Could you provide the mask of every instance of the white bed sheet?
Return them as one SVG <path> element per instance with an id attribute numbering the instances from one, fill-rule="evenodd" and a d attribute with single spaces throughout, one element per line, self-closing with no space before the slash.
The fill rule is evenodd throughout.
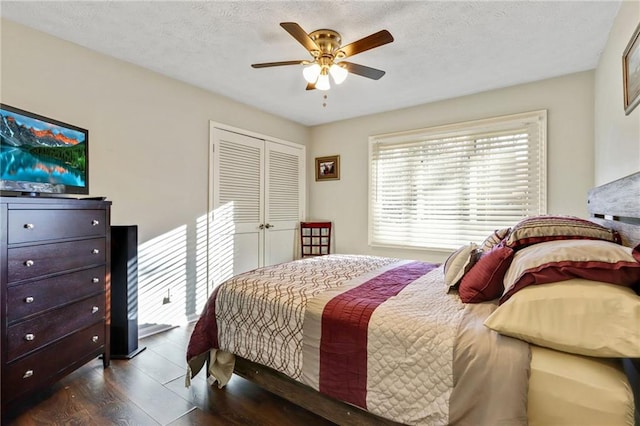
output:
<path id="1" fill-rule="evenodd" d="M 634 402 L 632 390 L 625 374 L 620 360 L 580 356 L 531 345 L 531 370 L 528 397 L 528 412 L 529 426 L 601 426 L 634 425 Z"/>

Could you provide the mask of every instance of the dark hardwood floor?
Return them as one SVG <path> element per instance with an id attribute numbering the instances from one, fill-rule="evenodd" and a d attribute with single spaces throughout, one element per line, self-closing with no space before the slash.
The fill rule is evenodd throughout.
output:
<path id="1" fill-rule="evenodd" d="M 140 346 L 147 346 L 145 350 L 130 360 L 112 360 L 109 369 L 103 369 L 101 360 L 97 359 L 77 370 L 59 382 L 2 415 L 2 425 L 275 425 L 302 425 L 309 426 L 334 424 L 265 391 L 250 382 L 235 375 L 224 389 L 208 386 L 203 370 L 194 378 L 190 388 L 185 388 L 184 379 L 186 370 L 185 353 L 192 326 L 172 329 L 140 340 Z"/>

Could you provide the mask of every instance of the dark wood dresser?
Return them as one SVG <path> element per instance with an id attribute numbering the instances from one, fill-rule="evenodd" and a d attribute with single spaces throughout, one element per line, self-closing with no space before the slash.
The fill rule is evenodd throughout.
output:
<path id="1" fill-rule="evenodd" d="M 110 201 L 16 197 L 0 197 L 0 359 L 0 395 L 2 410 L 38 390 L 53 383 L 94 358 L 103 355 L 103 363 L 106 369 L 110 361 L 109 335 L 110 315 Z"/>

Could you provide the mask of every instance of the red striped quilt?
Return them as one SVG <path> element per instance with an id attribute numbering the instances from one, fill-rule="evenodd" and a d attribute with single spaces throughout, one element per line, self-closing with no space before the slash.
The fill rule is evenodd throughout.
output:
<path id="1" fill-rule="evenodd" d="M 468 376 L 474 379 L 468 382 L 454 375 L 454 351 L 466 310 L 458 295 L 447 293 L 440 267 L 429 263 L 370 256 L 330 255 L 270 266 L 236 276 L 219 287 L 209 300 L 192 334 L 187 354 L 191 377 L 199 371 L 209 356 L 212 362 L 210 371 L 223 386 L 229 378 L 233 367 L 228 355 L 234 354 L 274 369 L 323 393 L 401 423 L 433 425 L 448 424 L 450 419 L 474 415 L 474 404 L 484 413 L 481 399 L 477 403 L 460 400 L 455 413 L 450 413 L 450 399 L 457 380 L 468 391 L 480 385 L 483 391 L 492 387 L 486 385 L 493 380 L 495 389 L 505 389 L 500 399 L 500 407 L 513 392 L 503 384 L 503 377 L 498 371 L 497 380 L 481 378 L 476 371 Z M 510 404 L 522 412 L 527 410 L 520 404 Z M 487 341 L 490 330 L 481 327 Z M 483 324 L 479 316 L 472 324 Z M 482 371 L 484 361 L 476 361 Z M 484 360 L 473 352 L 472 357 Z M 474 339 L 477 332 L 468 333 Z"/>

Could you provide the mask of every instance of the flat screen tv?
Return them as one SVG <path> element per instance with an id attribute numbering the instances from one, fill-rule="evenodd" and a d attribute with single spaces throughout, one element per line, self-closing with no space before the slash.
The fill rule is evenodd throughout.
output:
<path id="1" fill-rule="evenodd" d="M 42 194 L 88 194 L 88 130 L 3 104 L 0 104 L 0 191 L 6 195 L 25 195 L 36 196 Z"/>

